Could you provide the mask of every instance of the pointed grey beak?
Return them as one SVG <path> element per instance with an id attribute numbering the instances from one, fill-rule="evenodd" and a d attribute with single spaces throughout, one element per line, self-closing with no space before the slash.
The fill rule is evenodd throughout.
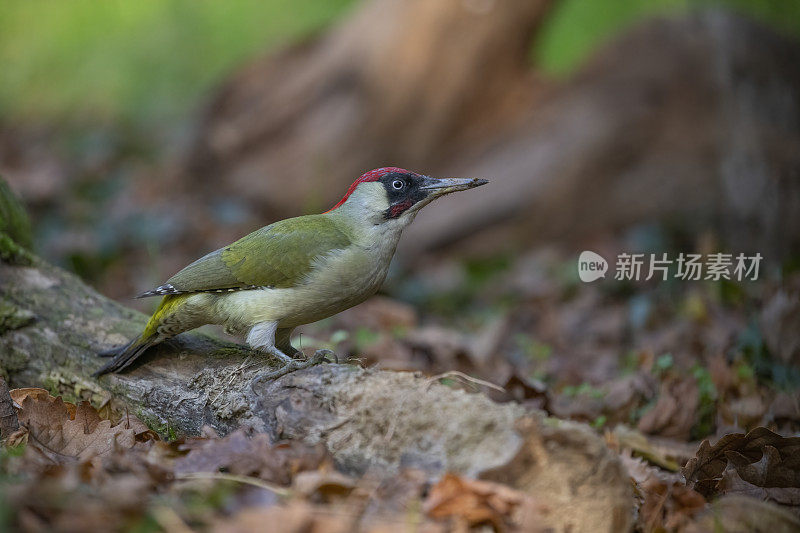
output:
<path id="1" fill-rule="evenodd" d="M 461 191 L 477 187 L 488 183 L 488 180 L 476 178 L 436 178 L 426 177 L 421 187 L 421 189 L 430 191 L 432 195 L 440 196 L 454 192 Z"/>

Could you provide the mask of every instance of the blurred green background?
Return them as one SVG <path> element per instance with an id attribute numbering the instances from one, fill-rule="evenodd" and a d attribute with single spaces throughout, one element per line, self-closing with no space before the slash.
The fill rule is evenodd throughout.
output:
<path id="1" fill-rule="evenodd" d="M 70 122 L 105 121 L 137 127 L 176 124 L 224 76 L 249 59 L 281 43 L 314 33 L 348 9 L 354 0 L 141 0 L 134 2 L 122 0 L 5 0 L 0 11 L 0 64 L 4 65 L 0 93 L 0 117 L 6 121 L 57 120 Z M 709 1 L 675 0 L 621 0 L 603 1 L 567 0 L 558 5 L 537 43 L 532 43 L 532 60 L 546 73 L 562 77 L 575 69 L 599 44 L 644 16 L 685 10 L 714 3 Z M 740 9 L 789 32 L 800 35 L 800 2 L 789 0 L 723 0 L 724 4 Z"/>

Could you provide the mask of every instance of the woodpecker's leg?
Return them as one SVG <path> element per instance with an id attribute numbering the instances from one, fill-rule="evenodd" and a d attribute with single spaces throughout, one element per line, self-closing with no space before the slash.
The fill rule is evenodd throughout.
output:
<path id="1" fill-rule="evenodd" d="M 291 363 L 293 359 L 276 346 L 276 342 L 277 322 L 262 322 L 253 326 L 248 333 L 246 341 L 249 346 L 255 350 L 269 354 L 287 364 Z"/>
<path id="2" fill-rule="evenodd" d="M 277 328 L 275 335 L 275 346 L 284 353 L 293 358 L 295 358 L 302 353 L 299 350 L 293 347 L 291 343 L 291 334 L 295 328 Z"/>
<path id="3" fill-rule="evenodd" d="M 289 341 L 290 329 L 286 328 L 278 330 L 276 322 L 264 322 L 255 325 L 250 331 L 247 337 L 247 343 L 254 349 L 270 354 L 284 362 L 284 366 L 274 371 L 260 373 L 251 381 L 251 387 L 261 381 L 275 379 L 296 370 L 307 368 L 324 362 L 328 350 L 318 350 L 309 360 L 298 360 L 286 355 L 276 344 L 294 355 L 300 353 L 292 347 Z"/>

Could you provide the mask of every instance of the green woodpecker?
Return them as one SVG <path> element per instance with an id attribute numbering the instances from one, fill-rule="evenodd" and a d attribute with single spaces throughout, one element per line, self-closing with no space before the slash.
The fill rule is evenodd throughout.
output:
<path id="1" fill-rule="evenodd" d="M 319 363 L 332 352 L 319 350 L 308 360 L 294 359 L 301 354 L 290 344 L 290 335 L 296 327 L 326 318 L 362 302 L 377 291 L 383 282 L 403 229 L 411 223 L 421 208 L 442 195 L 483 185 L 487 180 L 468 178 L 432 178 L 395 167 L 384 167 L 367 172 L 354 182 L 340 201 L 328 212 L 282 220 L 260 229 L 223 248 L 210 253 L 190 264 L 158 287 L 138 297 L 163 296 L 161 303 L 139 336 L 123 346 L 100 355 L 115 357 L 97 372 L 97 376 L 123 370 L 149 348 L 180 333 L 208 324 L 222 325 L 229 333 L 244 337 L 251 348 L 275 357 L 285 364 L 280 370 L 257 375 L 256 380 L 275 377 Z"/>

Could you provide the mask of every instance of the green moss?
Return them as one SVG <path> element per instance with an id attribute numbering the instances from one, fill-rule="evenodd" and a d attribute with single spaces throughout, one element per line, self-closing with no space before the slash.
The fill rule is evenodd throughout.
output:
<path id="1" fill-rule="evenodd" d="M 598 430 L 602 430 L 605 426 L 607 422 L 607 418 L 606 415 L 600 415 L 592 421 L 591 425 L 594 429 Z"/>
<path id="2" fill-rule="evenodd" d="M 562 389 L 562 393 L 567 396 L 577 397 L 578 396 L 587 396 L 596 399 L 600 399 L 605 395 L 605 391 L 590 384 L 591 383 L 584 382 L 577 386 L 566 386 Z"/>
<path id="3" fill-rule="evenodd" d="M 24 209 L 10 189 L 4 179 L 0 175 L 0 232 L 7 234 L 9 238 L 27 248 L 31 248 L 32 244 L 31 227 L 30 222 Z"/>
<path id="4" fill-rule="evenodd" d="M 0 335 L 10 330 L 18 329 L 30 324 L 34 321 L 35 316 L 32 312 L 20 308 L 9 302 L 0 301 Z"/>
<path id="5" fill-rule="evenodd" d="M 171 424 L 169 420 L 163 420 L 155 415 L 142 409 L 138 409 L 136 412 L 136 416 L 152 430 L 156 432 L 161 438 L 167 441 L 173 441 L 180 437 L 179 436 L 173 424 Z"/>
<path id="6" fill-rule="evenodd" d="M 0 230 L 0 261 L 15 265 L 28 266 L 33 264 L 33 255 L 23 247 L 19 245 L 8 235 Z"/>
<path id="7" fill-rule="evenodd" d="M 107 392 L 94 383 L 76 375 L 63 373 L 58 371 L 53 371 L 44 377 L 43 382 L 43 387 L 54 396 L 61 396 L 63 400 L 69 402 L 77 404 L 82 401 L 89 401 L 95 408 L 99 408 L 106 401 L 108 396 Z"/>
<path id="8" fill-rule="evenodd" d="M 215 350 L 211 355 L 215 358 L 240 357 L 246 353 L 243 349 L 231 347 L 222 347 Z"/>
<path id="9" fill-rule="evenodd" d="M 7 372 L 16 372 L 24 369 L 28 366 L 29 356 L 27 353 L 11 345 L 6 346 L 0 343 L 0 366 Z"/>
<path id="10" fill-rule="evenodd" d="M 696 440 L 707 437 L 709 435 L 713 434 L 717 412 L 716 407 L 718 396 L 717 391 L 709 370 L 696 363 L 692 369 L 692 374 L 696 381 L 699 392 L 699 404 L 696 410 L 696 421 L 691 430 L 691 437 Z"/>
<path id="11" fill-rule="evenodd" d="M 562 426 L 564 421 L 555 417 L 546 417 L 542 420 L 543 426 L 548 427 L 557 428 Z"/>

